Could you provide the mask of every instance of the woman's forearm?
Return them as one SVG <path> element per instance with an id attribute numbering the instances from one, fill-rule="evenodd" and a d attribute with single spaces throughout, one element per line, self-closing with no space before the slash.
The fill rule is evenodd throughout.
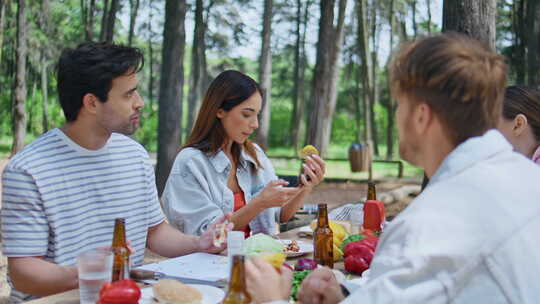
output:
<path id="1" fill-rule="evenodd" d="M 261 207 L 262 205 L 259 198 L 256 197 L 248 204 L 238 210 L 234 212 L 230 218 L 230 222 L 234 223 L 234 230 L 241 230 L 248 226 L 250 221 L 263 211 L 264 211 L 264 207 Z"/>
<path id="2" fill-rule="evenodd" d="M 309 187 L 311 188 L 305 188 L 300 192 L 292 199 L 284 205 L 282 206 L 280 216 L 280 222 L 285 222 L 289 221 L 300 208 L 302 206 L 305 199 L 311 192 L 313 188 Z"/>

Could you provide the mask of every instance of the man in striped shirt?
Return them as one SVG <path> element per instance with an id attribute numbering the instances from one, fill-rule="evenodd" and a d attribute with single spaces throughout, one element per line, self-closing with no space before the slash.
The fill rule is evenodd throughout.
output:
<path id="1" fill-rule="evenodd" d="M 15 303 L 76 288 L 78 284 L 76 257 L 80 252 L 95 248 L 110 246 L 115 218 L 122 217 L 126 219 L 126 233 L 134 252 L 132 259 L 134 265 L 141 265 L 146 247 L 165 257 L 173 257 L 201 251 L 214 253 L 223 250 L 212 245 L 213 227 L 200 237 L 183 234 L 165 223 L 157 195 L 153 170 L 146 150 L 127 136 L 133 134 L 139 125 L 140 113 L 145 104 L 137 91 L 137 73 L 143 66 L 143 55 L 138 49 L 102 43 L 85 43 L 76 48 L 64 51 L 60 59 L 57 72 L 59 99 L 67 121 L 65 125 L 44 134 L 14 156 L 6 167 L 3 175 L 2 230 L 3 253 L 8 257 L 8 279 L 12 287 L 10 302 Z"/>

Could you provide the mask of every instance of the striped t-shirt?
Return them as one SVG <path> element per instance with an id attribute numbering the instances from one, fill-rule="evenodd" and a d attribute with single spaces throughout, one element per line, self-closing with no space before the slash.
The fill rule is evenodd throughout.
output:
<path id="1" fill-rule="evenodd" d="M 143 260 L 148 228 L 159 224 L 164 220 L 156 190 L 153 168 L 150 164 L 148 154 L 142 146 L 126 136 L 113 133 L 104 147 L 98 150 L 88 150 L 76 144 L 59 129 L 54 129 L 41 136 L 14 156 L 4 170 L 3 180 L 1 220 L 3 254 L 10 257 L 44 256 L 45 260 L 61 265 L 76 265 L 76 257 L 78 253 L 91 249 L 111 245 L 115 218 L 121 217 L 126 219 L 126 235 L 135 251 L 131 258 L 134 265 L 140 265 Z M 28 296 L 13 289 L 9 301 L 27 300 Z"/>

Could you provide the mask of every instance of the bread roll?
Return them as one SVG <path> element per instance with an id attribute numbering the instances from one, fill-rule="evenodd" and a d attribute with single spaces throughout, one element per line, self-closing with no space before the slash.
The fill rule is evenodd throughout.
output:
<path id="1" fill-rule="evenodd" d="M 154 297 L 157 303 L 164 304 L 202 304 L 202 294 L 196 289 L 190 286 L 184 284 L 178 281 L 171 279 L 160 279 L 157 283 L 153 285 L 153 289 Z"/>

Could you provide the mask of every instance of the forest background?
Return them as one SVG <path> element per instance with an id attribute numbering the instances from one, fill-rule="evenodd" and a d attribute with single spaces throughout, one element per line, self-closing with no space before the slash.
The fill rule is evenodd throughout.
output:
<path id="1" fill-rule="evenodd" d="M 327 158 L 346 159 L 350 144 L 357 141 L 373 151 L 375 159 L 398 160 L 395 118 L 396 102 L 389 96 L 388 71 L 391 51 L 404 41 L 446 30 L 457 30 L 475 36 L 505 56 L 510 66 L 509 82 L 537 86 L 540 72 L 540 5 L 536 0 L 436 0 L 115 0 L 0 0 L 0 157 L 9 157 L 39 135 L 65 122 L 56 95 L 55 65 L 62 50 L 88 40 L 116 42 L 141 48 L 145 55 L 145 65 L 139 76 L 139 91 L 146 103 L 140 129 L 133 137 L 151 151 L 157 154 L 156 181 L 161 191 L 179 146 L 184 142 L 191 128 L 205 90 L 213 78 L 223 70 L 236 69 L 245 72 L 261 83 L 265 102 L 259 129 L 253 139 L 267 150 L 272 157 L 293 156 L 306 142 L 317 146 Z M 342 177 L 348 169 L 347 162 L 329 163 L 330 176 Z M 278 173 L 287 173 L 298 165 L 285 162 L 277 165 Z M 420 176 L 421 170 L 406 165 L 405 176 Z M 386 175 L 386 163 L 374 168 Z"/>

